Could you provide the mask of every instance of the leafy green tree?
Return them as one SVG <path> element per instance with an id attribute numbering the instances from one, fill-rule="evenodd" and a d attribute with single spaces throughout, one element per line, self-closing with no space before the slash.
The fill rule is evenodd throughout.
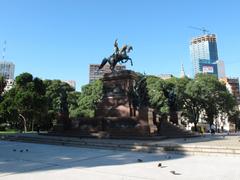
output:
<path id="1" fill-rule="evenodd" d="M 237 104 L 235 99 L 227 90 L 225 85 L 219 81 L 218 80 L 215 76 L 213 76 L 206 74 L 199 74 L 196 78 L 197 81 L 201 82 L 202 86 L 202 96 L 204 111 L 206 115 L 206 120 L 209 124 L 210 126 L 213 124 L 214 120 L 219 114 L 220 113 L 227 113 L 230 117 L 233 112 Z"/>
<path id="2" fill-rule="evenodd" d="M 149 98 L 147 88 L 147 84 L 146 79 L 147 81 L 147 76 L 143 74 L 139 73 L 137 73 L 137 78 L 136 83 L 134 88 L 133 86 L 133 90 L 129 92 L 129 96 L 132 97 L 133 103 L 133 105 L 135 108 L 140 107 L 147 107 L 149 104 Z"/>
<path id="3" fill-rule="evenodd" d="M 197 126 L 199 119 L 200 115 L 203 111 L 204 109 L 203 105 L 202 92 L 203 94 L 202 88 L 204 88 L 200 82 L 196 80 L 192 80 L 188 83 L 187 83 L 185 91 L 181 94 L 183 97 L 184 98 L 182 102 L 184 103 L 182 104 L 183 110 L 183 115 L 189 119 L 189 122 L 195 123 L 194 124 L 195 131 L 197 131 Z"/>
<path id="4" fill-rule="evenodd" d="M 174 90 L 176 98 L 176 105 L 178 110 L 183 110 L 186 105 L 188 102 L 188 98 L 189 98 L 186 93 L 185 90 L 186 92 L 187 84 L 191 81 L 193 81 L 190 78 L 186 77 L 182 78 L 180 78 L 176 79 L 174 87 Z"/>
<path id="5" fill-rule="evenodd" d="M 38 122 L 46 107 L 45 90 L 45 86 L 44 86 L 42 81 L 38 78 L 34 78 L 34 80 L 32 75 L 28 73 L 23 73 L 16 77 L 16 85 L 9 91 L 5 93 L 3 102 L 1 104 L 1 113 L 6 119 L 6 121 L 10 121 L 16 126 L 22 125 L 25 132 L 28 130 L 34 130 L 34 125 Z"/>
<path id="6" fill-rule="evenodd" d="M 44 83 L 46 87 L 46 94 L 48 105 L 47 112 L 48 110 L 47 120 L 45 125 L 49 127 L 48 128 L 52 127 L 53 124 L 63 124 L 64 129 L 68 129 L 70 127 L 69 110 L 68 97 L 70 93 L 74 91 L 74 90 L 71 86 L 66 83 L 59 80 L 45 80 Z"/>
<path id="7" fill-rule="evenodd" d="M 20 129 L 20 128 L 22 124 L 23 123 L 19 122 L 18 117 L 19 117 L 17 109 L 14 103 L 14 98 L 16 91 L 15 93 L 15 88 L 14 88 L 10 90 L 3 95 L 3 100 L 0 104 L 0 123 L 4 123 L 9 124 L 11 128 L 13 128 Z"/>
<path id="8" fill-rule="evenodd" d="M 0 75 L 0 103 L 2 99 L 2 95 L 4 91 L 5 85 L 6 87 L 6 82 L 4 77 Z"/>
<path id="9" fill-rule="evenodd" d="M 78 99 L 78 108 L 77 108 L 74 110 L 78 118 L 79 117 L 94 117 L 94 115 L 96 108 L 97 105 L 101 99 L 103 95 L 103 85 L 101 80 L 97 80 L 93 82 L 82 87 L 82 91 Z"/>
<path id="10" fill-rule="evenodd" d="M 146 81 L 147 83 L 147 88 L 149 99 L 149 105 L 158 111 L 160 115 L 165 115 L 169 113 L 169 109 L 168 100 L 164 93 L 165 81 L 161 79 L 158 77 L 152 76 L 148 76 Z"/>
<path id="11" fill-rule="evenodd" d="M 181 84 L 177 83 L 177 94 L 178 102 L 180 106 L 183 111 L 183 115 L 184 115 L 190 120 L 188 121 L 194 123 L 195 130 L 197 130 L 197 125 L 200 115 L 200 114 L 205 115 L 205 120 L 209 123 L 210 127 L 213 123 L 215 118 L 222 112 L 229 113 L 233 112 L 236 102 L 232 96 L 226 89 L 226 87 L 220 82 L 219 82 L 217 78 L 211 75 L 207 74 L 198 74 L 194 80 L 181 79 Z M 186 87 L 185 89 L 184 91 L 184 87 Z"/>
<path id="12" fill-rule="evenodd" d="M 176 87 L 178 79 L 175 77 L 171 77 L 173 78 L 167 79 L 166 78 L 165 83 L 163 87 L 163 91 L 165 96 L 168 100 L 169 112 L 170 121 L 175 123 L 178 124 L 178 116 L 177 112 L 179 109 L 177 100 Z"/>
<path id="13" fill-rule="evenodd" d="M 80 98 L 81 94 L 80 92 L 74 91 L 75 92 L 70 92 L 68 95 L 68 97 L 67 102 L 68 100 L 69 115 L 70 119 L 76 119 L 81 116 L 81 112 L 79 111 L 78 104 L 78 99 Z"/>
<path id="14" fill-rule="evenodd" d="M 19 115 L 23 121 L 24 125 L 24 129 L 25 131 L 28 129 L 34 130 L 34 126 L 36 123 L 38 124 L 46 113 L 46 108 L 45 87 L 41 79 L 37 78 L 32 78 L 34 77 L 30 74 L 28 73 L 24 73 L 16 77 L 16 85 L 15 87 L 17 91 L 16 95 L 14 100 L 19 113 Z"/>

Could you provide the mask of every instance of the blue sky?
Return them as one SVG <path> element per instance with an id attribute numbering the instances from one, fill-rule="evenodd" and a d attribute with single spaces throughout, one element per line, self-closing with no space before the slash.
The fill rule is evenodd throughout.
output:
<path id="1" fill-rule="evenodd" d="M 88 73 L 89 64 L 94 63 L 100 63 L 103 58 L 109 56 L 113 51 L 113 44 L 115 39 L 119 38 L 119 45 L 128 44 L 132 45 L 134 49 L 130 55 L 133 60 L 134 66 L 127 65 L 128 68 L 138 72 L 156 75 L 166 73 L 170 73 L 179 77 L 181 63 L 183 63 L 187 74 L 192 75 L 192 66 L 189 53 L 189 42 L 191 38 L 202 34 L 201 31 L 190 29 L 189 26 L 204 27 L 217 35 L 219 58 L 225 61 L 225 66 L 227 75 L 233 77 L 239 77 L 240 75 L 240 1 L 236 0 L 125 0 L 118 1 L 110 0 L 0 0 L 0 41 L 2 46 L 4 40 L 7 40 L 7 50 L 5 59 L 14 62 L 16 66 L 15 75 L 18 75 L 23 72 L 31 72 L 33 76 L 45 79 L 51 79 L 74 80 L 77 82 L 77 89 L 79 90 L 81 86 L 88 83 Z"/>

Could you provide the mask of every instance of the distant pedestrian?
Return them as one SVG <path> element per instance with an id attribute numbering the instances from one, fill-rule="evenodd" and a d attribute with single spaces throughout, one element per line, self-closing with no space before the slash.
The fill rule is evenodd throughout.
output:
<path id="1" fill-rule="evenodd" d="M 200 128 L 200 134 L 203 135 L 204 133 L 204 129 L 202 125 Z"/>
<path id="2" fill-rule="evenodd" d="M 215 133 L 215 127 L 213 123 L 210 128 L 211 134 L 212 135 L 216 134 Z"/>
<path id="3" fill-rule="evenodd" d="M 37 125 L 37 133 L 40 134 L 40 125 Z"/>

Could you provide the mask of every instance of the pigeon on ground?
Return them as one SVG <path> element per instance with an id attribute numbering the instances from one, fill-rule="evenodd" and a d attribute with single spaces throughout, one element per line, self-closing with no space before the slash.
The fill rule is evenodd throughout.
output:
<path id="1" fill-rule="evenodd" d="M 174 171 L 169 171 L 174 175 L 181 175 L 181 174 Z"/>
<path id="2" fill-rule="evenodd" d="M 166 168 L 168 166 L 163 166 L 161 162 L 160 164 L 159 162 L 158 167 L 162 168 Z"/>
<path id="3" fill-rule="evenodd" d="M 26 149 L 25 151 L 28 152 L 30 150 Z"/>
<path id="4" fill-rule="evenodd" d="M 143 160 L 141 159 L 137 159 L 138 162 L 143 162 Z"/>
<path id="5" fill-rule="evenodd" d="M 14 152 L 16 152 L 16 149 L 13 149 Z"/>
<path id="6" fill-rule="evenodd" d="M 20 152 L 23 152 L 23 150 L 20 150 Z"/>

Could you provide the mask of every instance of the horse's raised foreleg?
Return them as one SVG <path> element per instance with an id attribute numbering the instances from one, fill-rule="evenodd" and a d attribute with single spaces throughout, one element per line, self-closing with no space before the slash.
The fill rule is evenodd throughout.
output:
<path id="1" fill-rule="evenodd" d="M 98 69 L 99 69 L 99 70 L 103 68 L 104 66 L 108 61 L 107 57 L 106 59 L 105 57 L 102 61 L 102 62 Z"/>

